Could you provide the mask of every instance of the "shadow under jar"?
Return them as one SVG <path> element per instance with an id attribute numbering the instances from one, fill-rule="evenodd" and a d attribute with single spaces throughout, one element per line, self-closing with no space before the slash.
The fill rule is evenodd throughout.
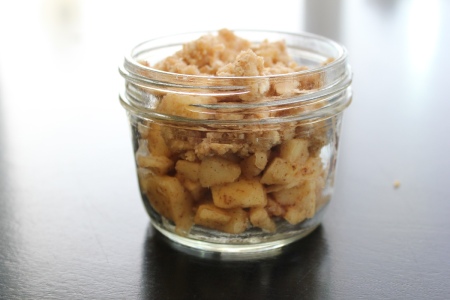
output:
<path id="1" fill-rule="evenodd" d="M 214 32 L 198 32 L 156 38 L 138 45 L 126 57 L 119 71 L 125 79 L 125 90 L 120 96 L 121 103 L 126 110 L 130 121 L 139 183 L 143 201 L 154 227 L 170 239 L 183 245 L 202 250 L 225 253 L 252 253 L 278 248 L 304 237 L 317 227 L 332 196 L 339 134 L 343 111 L 351 103 L 351 74 L 345 48 L 326 38 L 305 33 L 299 34 L 268 31 L 242 31 L 233 33 L 249 42 L 254 49 L 266 41 L 284 41 L 287 53 L 302 69 L 290 73 L 250 76 L 189 75 L 159 70 L 144 62 L 158 62 L 178 51 L 187 43 Z"/>

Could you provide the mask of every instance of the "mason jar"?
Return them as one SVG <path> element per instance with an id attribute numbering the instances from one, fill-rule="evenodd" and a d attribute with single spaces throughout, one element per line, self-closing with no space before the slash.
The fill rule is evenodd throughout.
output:
<path id="1" fill-rule="evenodd" d="M 179 51 L 188 43 L 201 37 L 213 35 L 218 32 L 199 32 L 159 37 L 139 44 L 126 56 L 119 70 L 125 81 L 125 86 L 119 101 L 126 110 L 131 128 L 138 181 L 143 202 L 154 228 L 174 242 L 200 250 L 225 253 L 251 253 L 280 248 L 307 235 L 320 225 L 326 209 L 332 197 L 340 130 L 343 112 L 351 102 L 351 72 L 347 62 L 347 53 L 344 47 L 330 39 L 307 33 L 291 33 L 268 31 L 240 30 L 233 33 L 256 47 L 268 41 L 284 41 L 287 52 L 300 68 L 293 72 L 251 76 L 187 74 L 159 69 L 151 66 Z"/>

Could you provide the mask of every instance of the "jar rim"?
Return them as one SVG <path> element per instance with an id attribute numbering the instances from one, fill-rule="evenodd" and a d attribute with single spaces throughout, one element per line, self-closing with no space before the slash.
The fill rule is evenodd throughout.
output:
<path id="1" fill-rule="evenodd" d="M 338 65 L 345 63 L 348 55 L 347 50 L 343 45 L 333 40 L 323 36 L 306 32 L 293 32 L 257 29 L 233 29 L 232 32 L 239 36 L 245 33 L 250 34 L 255 33 L 277 35 L 291 37 L 304 38 L 322 42 L 327 44 L 337 51 L 337 56 L 333 57 L 333 61 L 321 66 L 309 68 L 307 69 L 288 73 L 264 75 L 246 76 L 222 76 L 201 74 L 201 75 L 175 73 L 161 70 L 141 64 L 135 57 L 142 52 L 141 47 L 148 51 L 155 48 L 148 48 L 150 44 L 161 42 L 167 39 L 179 39 L 185 36 L 187 37 L 196 36 L 200 37 L 200 35 L 217 33 L 219 30 L 203 31 L 196 31 L 165 35 L 149 39 L 134 46 L 129 53 L 125 54 L 123 66 L 120 66 L 120 71 L 123 76 L 130 74 L 137 74 L 137 70 L 145 71 L 149 75 L 153 75 L 156 77 L 171 77 L 176 80 L 182 79 L 187 82 L 191 82 L 199 79 L 216 81 L 233 79 L 234 80 L 243 80 L 247 79 L 254 80 L 263 79 L 284 78 L 301 75 L 306 75 L 334 68 Z M 179 41 L 179 45 L 183 44 Z M 158 48 L 163 46 L 157 46 Z"/>

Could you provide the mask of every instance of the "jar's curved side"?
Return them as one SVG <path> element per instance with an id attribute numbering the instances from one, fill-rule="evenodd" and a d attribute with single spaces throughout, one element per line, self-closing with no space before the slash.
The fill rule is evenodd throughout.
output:
<path id="1" fill-rule="evenodd" d="M 272 200 L 281 197 L 286 190 L 298 188 L 299 195 L 309 190 L 310 197 L 314 197 L 314 213 L 303 217 L 304 210 L 293 210 L 289 216 L 279 212 L 273 207 L 265 207 L 266 211 L 273 210 L 270 219 L 276 228 L 273 232 L 252 225 L 250 214 L 253 208 L 249 207 L 239 211 L 245 214 L 243 223 L 234 226 L 246 226 L 242 232 L 231 233 L 219 226 L 213 229 L 202 221 L 196 222 L 198 211 L 204 205 L 214 213 L 216 209 L 220 213 L 224 212 L 222 207 L 214 207 L 210 188 L 201 188 L 205 194 L 198 194 L 198 187 L 191 181 L 186 182 L 177 166 L 182 161 L 197 161 L 189 155 L 198 152 L 195 147 L 205 142 L 210 145 L 220 142 L 240 144 L 247 143 L 251 139 L 263 144 L 274 138 L 272 131 L 261 127 L 261 132 L 254 135 L 238 135 L 234 132 L 229 132 L 229 136 L 221 134 L 215 141 L 207 132 L 200 132 L 194 129 L 187 130 L 183 129 L 178 134 L 164 124 L 154 120 L 150 123 L 138 116 L 130 115 L 138 174 L 143 201 L 155 227 L 161 229 L 162 233 L 180 243 L 190 246 L 197 246 L 209 251 L 226 248 L 230 251 L 256 251 L 255 249 L 268 249 L 289 243 L 307 234 L 320 224 L 324 212 L 332 196 L 339 131 L 342 113 L 317 123 L 305 124 L 285 130 L 295 132 L 295 136 L 290 137 L 291 140 L 307 140 L 311 147 L 308 151 L 315 161 L 308 167 L 302 162 L 305 172 L 299 183 L 291 183 L 291 187 L 285 184 L 270 182 L 262 186 L 266 197 Z M 180 224 L 169 210 L 161 201 L 169 201 L 169 199 L 149 191 L 167 188 L 167 186 L 157 184 L 167 179 L 172 185 L 175 181 L 186 191 L 194 193 L 190 197 L 196 193 L 198 198 L 189 200 L 189 211 L 196 211 L 192 217 L 193 227 L 179 229 Z M 162 138 L 171 139 L 176 138 L 172 142 L 190 143 L 193 148 L 190 150 L 169 146 L 170 150 L 178 149 L 180 153 L 168 155 L 168 159 L 177 160 L 173 165 L 160 166 L 162 161 L 148 162 L 168 149 L 161 150 L 161 145 L 148 145 L 151 141 L 155 142 L 155 137 L 150 137 L 148 129 L 158 129 L 169 132 L 168 136 Z M 214 152 L 204 153 L 204 158 L 220 156 L 220 159 L 233 159 L 242 168 L 246 153 L 221 154 Z M 268 151 L 273 153 L 268 156 L 279 155 L 280 145 L 267 143 Z M 287 203 L 281 210 L 288 210 L 295 206 L 295 203 Z M 261 174 L 256 176 L 258 181 L 264 181 Z M 141 155 L 145 155 L 147 151 L 147 161 L 143 161 Z M 311 165 L 321 166 L 313 172 Z M 217 131 L 213 130 L 209 133 L 215 135 Z M 235 245 L 229 248 L 224 245 Z M 262 173 L 267 172 L 267 166 Z M 305 191 L 304 185 L 309 186 Z M 142 145 L 146 148 L 143 152 Z M 186 153 L 193 150 L 191 154 Z"/>

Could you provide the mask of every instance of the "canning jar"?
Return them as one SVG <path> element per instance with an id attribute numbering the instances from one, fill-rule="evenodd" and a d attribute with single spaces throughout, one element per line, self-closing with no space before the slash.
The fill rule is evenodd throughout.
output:
<path id="1" fill-rule="evenodd" d="M 186 246 L 202 250 L 226 253 L 251 253 L 278 248 L 304 237 L 319 225 L 332 196 L 340 129 L 344 110 L 351 102 L 351 74 L 345 48 L 333 41 L 313 34 L 247 30 L 239 30 L 232 33 L 248 42 L 253 49 L 270 41 L 283 41 L 286 52 L 300 68 L 288 73 L 248 75 L 244 73 L 211 75 L 179 73 L 154 67 L 155 63 L 162 61 L 201 37 L 214 35 L 218 32 L 197 32 L 155 38 L 137 45 L 125 58 L 119 70 L 125 81 L 125 89 L 120 95 L 121 104 L 126 110 L 131 127 L 137 173 L 142 199 L 153 226 L 169 239 Z M 251 60 L 241 61 L 236 61 L 251 69 Z M 203 53 L 197 59 L 204 59 Z"/>

